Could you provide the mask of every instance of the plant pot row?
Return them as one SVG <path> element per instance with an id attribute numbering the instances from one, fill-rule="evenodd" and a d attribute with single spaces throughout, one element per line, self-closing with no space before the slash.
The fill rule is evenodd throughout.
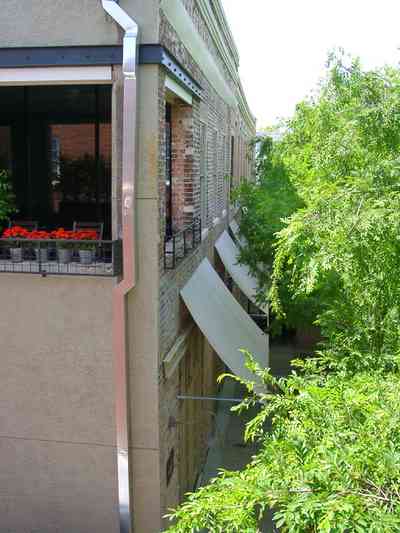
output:
<path id="1" fill-rule="evenodd" d="M 67 264 L 72 262 L 73 256 L 73 250 L 69 248 L 57 248 L 58 262 L 61 264 Z M 81 264 L 88 265 L 94 263 L 95 254 L 94 250 L 81 249 L 83 250 L 78 250 L 79 258 Z M 24 259 L 24 249 L 21 247 L 17 247 L 13 248 L 10 248 L 11 261 L 15 263 L 22 262 Z M 48 248 L 35 248 L 34 250 L 37 261 L 48 262 Z"/>

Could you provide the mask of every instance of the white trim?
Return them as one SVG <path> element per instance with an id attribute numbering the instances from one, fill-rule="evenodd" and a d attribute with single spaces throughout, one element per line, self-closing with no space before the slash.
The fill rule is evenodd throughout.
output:
<path id="1" fill-rule="evenodd" d="M 268 337 L 254 322 L 230 292 L 207 258 L 205 258 L 200 264 L 180 293 L 195 322 L 214 350 L 229 368 L 234 373 L 243 379 L 254 382 L 256 389 L 265 389 L 261 379 L 247 368 L 242 349 L 248 350 L 258 364 L 263 368 L 267 367 L 269 358 Z"/>
<path id="2" fill-rule="evenodd" d="M 192 95 L 179 84 L 172 78 L 171 77 L 167 75 L 165 81 L 165 87 L 172 92 L 182 100 L 190 105 L 194 104 L 193 103 L 193 99 Z"/>
<path id="3" fill-rule="evenodd" d="M 209 228 L 206 228 L 202 230 L 202 233 L 201 236 L 203 242 L 207 237 L 209 232 Z"/>
<path id="4" fill-rule="evenodd" d="M 205 45 L 192 20 L 181 1 L 173 0 L 162 0 L 161 7 L 165 15 L 170 23 L 174 28 L 182 42 L 202 70 L 205 76 L 228 105 L 233 106 L 237 105 L 236 97 L 222 75 L 213 57 Z"/>
<path id="5" fill-rule="evenodd" d="M 45 67 L 23 68 L 0 68 L 0 85 L 32 85 L 55 84 L 105 84 L 112 83 L 112 70 L 111 66 L 94 66 L 86 67 Z"/>
<path id="6" fill-rule="evenodd" d="M 221 221 L 219 217 L 217 217 L 213 219 L 213 225 L 214 227 L 218 225 L 220 222 Z"/>
<path id="7" fill-rule="evenodd" d="M 194 328 L 194 324 L 191 324 L 178 338 L 169 352 L 165 357 L 163 361 L 164 375 L 168 380 L 174 373 L 183 357 L 185 356 L 189 346 L 189 338 Z"/>
<path id="8" fill-rule="evenodd" d="M 216 46 L 224 62 L 227 67 L 232 78 L 236 83 L 236 96 L 243 115 L 251 132 L 255 126 L 255 118 L 252 114 L 245 95 L 242 86 L 238 70 L 239 62 L 239 55 L 232 35 L 222 6 L 220 0 L 217 0 L 212 4 L 216 11 L 211 8 L 209 0 L 197 0 L 197 4 L 204 20 Z"/>

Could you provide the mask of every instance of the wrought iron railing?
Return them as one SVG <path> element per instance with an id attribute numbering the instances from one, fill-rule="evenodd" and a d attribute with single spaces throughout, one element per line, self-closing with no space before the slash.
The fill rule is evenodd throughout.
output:
<path id="1" fill-rule="evenodd" d="M 194 219 L 192 223 L 173 235 L 168 239 L 165 240 L 164 247 L 164 266 L 166 270 L 170 270 L 175 269 L 178 264 L 187 256 L 201 244 L 201 235 L 202 233 L 201 218 L 199 217 Z"/>
<path id="2" fill-rule="evenodd" d="M 21 273 L 38 274 L 43 276 L 50 275 L 66 275 L 111 277 L 120 275 L 122 270 L 122 241 L 112 241 L 108 240 L 90 241 L 81 240 L 77 241 L 65 240 L 35 240 L 12 238 L 0 238 L 0 273 Z"/>

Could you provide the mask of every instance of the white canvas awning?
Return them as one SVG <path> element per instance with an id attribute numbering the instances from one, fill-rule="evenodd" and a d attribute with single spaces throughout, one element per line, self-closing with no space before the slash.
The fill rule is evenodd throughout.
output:
<path id="1" fill-rule="evenodd" d="M 240 235 L 239 225 L 235 219 L 234 219 L 230 221 L 229 227 L 233 236 L 238 244 L 243 247 L 246 246 L 247 242 L 245 238 L 241 236 Z"/>
<path id="2" fill-rule="evenodd" d="M 226 269 L 236 284 L 252 303 L 268 314 L 268 306 L 261 306 L 257 302 L 256 297 L 258 286 L 257 280 L 250 272 L 246 265 L 238 263 L 238 259 L 239 251 L 235 243 L 226 230 L 224 231 L 216 242 L 215 247 Z"/>
<path id="3" fill-rule="evenodd" d="M 263 367 L 268 366 L 268 338 L 248 315 L 231 294 L 208 260 L 204 259 L 188 282 L 181 291 L 181 295 L 194 320 L 215 351 L 234 374 L 251 381 L 256 381 L 255 376 L 245 367 L 245 358 L 240 350 L 246 350 L 250 352 L 258 363 Z"/>
<path id="4" fill-rule="evenodd" d="M 240 247 L 244 247 L 248 245 L 248 241 L 242 236 L 241 237 L 240 232 L 239 225 L 235 219 L 234 219 L 230 222 L 229 226 L 229 230 L 230 229 L 235 241 L 239 246 Z M 262 263 L 258 263 L 257 268 L 261 273 L 265 272 L 265 267 Z M 267 312 L 264 308 L 263 311 L 267 313 Z"/>

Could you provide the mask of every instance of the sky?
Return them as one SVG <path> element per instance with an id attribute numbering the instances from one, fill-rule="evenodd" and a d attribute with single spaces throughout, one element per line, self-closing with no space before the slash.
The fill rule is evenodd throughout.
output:
<path id="1" fill-rule="evenodd" d="M 348 53 L 360 57 L 363 65 L 367 68 L 379 67 L 386 63 L 397 66 L 400 62 L 400 0 L 221 0 L 240 55 L 240 72 L 243 84 L 252 113 L 257 117 L 258 129 L 275 124 L 280 117 L 288 117 L 293 114 L 296 103 L 315 90 L 324 74 L 329 51 L 341 47 Z"/>

